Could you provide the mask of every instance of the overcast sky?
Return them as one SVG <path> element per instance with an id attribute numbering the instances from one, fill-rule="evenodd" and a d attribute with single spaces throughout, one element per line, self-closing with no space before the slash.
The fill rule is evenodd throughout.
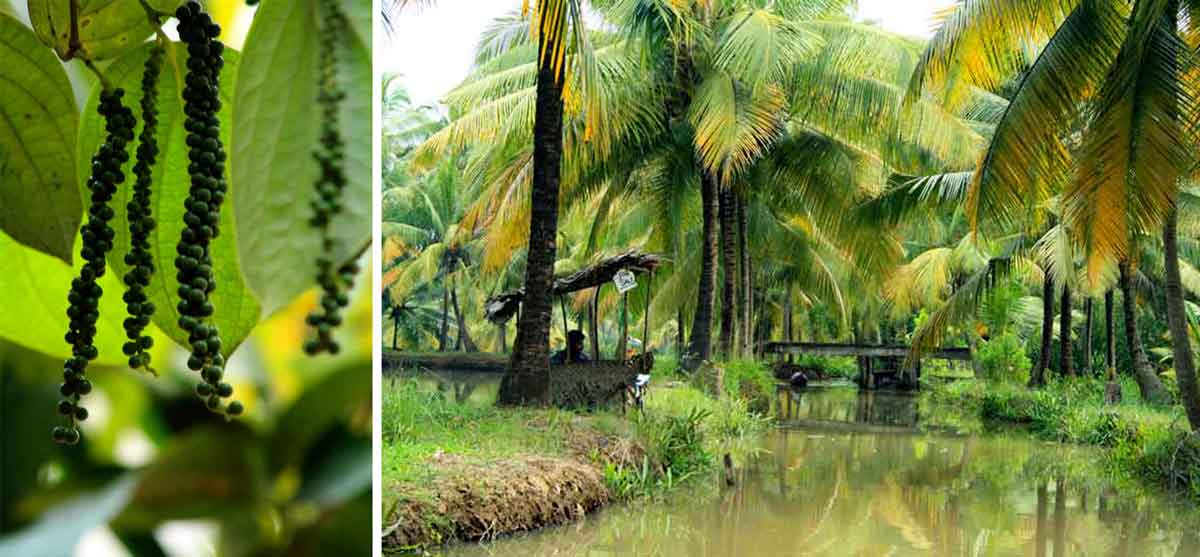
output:
<path id="1" fill-rule="evenodd" d="M 401 72 L 404 83 L 418 104 L 433 103 L 460 82 L 469 71 L 477 39 L 490 21 L 520 7 L 522 0 L 441 0 L 433 7 L 408 11 L 395 22 L 395 30 L 387 37 L 388 47 L 382 54 L 386 72 Z M 953 4 L 955 0 L 859 0 L 859 18 L 876 22 L 889 31 L 911 36 L 928 37 L 932 32 L 935 14 Z"/>

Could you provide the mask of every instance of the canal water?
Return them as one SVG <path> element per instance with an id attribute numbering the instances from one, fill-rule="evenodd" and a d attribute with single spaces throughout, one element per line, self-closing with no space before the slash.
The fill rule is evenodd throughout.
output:
<path id="1" fill-rule="evenodd" d="M 660 498 L 613 505 L 575 524 L 486 542 L 451 546 L 440 553 L 449 556 L 893 556 L 1200 556 L 1200 524 L 1182 502 L 1107 481 L 1099 451 L 1029 440 L 1019 435 L 966 434 L 926 428 L 916 397 L 863 391 L 841 386 L 796 392 L 781 388 L 777 405 L 780 426 L 763 437 L 750 456 L 738 463 L 736 487 L 726 488 L 721 481 L 696 482 Z M 475 378 L 469 396 L 494 392 L 494 386 Z M 464 387 L 446 386 L 461 394 Z"/>

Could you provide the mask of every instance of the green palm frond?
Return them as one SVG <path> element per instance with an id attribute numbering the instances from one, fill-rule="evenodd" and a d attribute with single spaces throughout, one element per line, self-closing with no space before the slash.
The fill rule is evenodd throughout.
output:
<path id="1" fill-rule="evenodd" d="M 781 131 L 781 112 L 786 102 L 781 91 L 775 87 L 764 87 L 757 91 L 746 89 L 728 74 L 715 72 L 702 82 L 696 92 L 689 118 L 695 129 L 696 150 L 704 167 L 724 183 L 728 183 L 735 173 L 745 168 L 764 153 Z"/>
<path id="2" fill-rule="evenodd" d="M 1166 1 L 1141 1 L 1130 23 L 1130 33 L 1100 92 L 1098 114 L 1088 129 L 1076 175 L 1064 192 L 1065 207 L 1064 218 L 1081 238 L 1085 250 L 1089 280 L 1099 282 L 1101 269 L 1130 252 L 1129 241 L 1133 231 L 1157 229 L 1171 207 L 1190 141 L 1184 132 L 1180 116 L 1189 112 L 1192 100 L 1177 78 L 1180 54 L 1185 48 L 1175 36 L 1171 19 L 1161 15 Z"/>
<path id="3" fill-rule="evenodd" d="M 1034 204 L 1049 196 L 1054 186 L 1063 181 L 1071 166 L 1069 147 L 1065 131 L 1073 129 L 1085 98 L 1098 88 L 1118 51 L 1124 35 L 1124 16 L 1111 2 L 1081 2 L 1062 22 L 1029 68 L 1025 71 L 1015 95 L 997 125 L 990 145 L 981 160 L 967 202 L 967 213 L 973 227 L 977 227 L 981 217 L 993 219 L 1003 226 L 1012 224 Z M 934 52 L 940 43 L 936 39 L 929 49 Z"/>
<path id="4" fill-rule="evenodd" d="M 822 38 L 794 22 L 766 9 L 748 9 L 736 13 L 729 17 L 717 40 L 714 63 L 715 68 L 754 92 L 765 85 L 776 82 L 793 62 L 815 54 Z"/>
<path id="5" fill-rule="evenodd" d="M 1090 7 L 1088 0 L 965 0 L 949 10 L 920 60 L 909 85 L 909 96 L 915 100 L 925 92 L 943 93 L 971 85 L 994 91 L 1010 76 L 1024 69 L 1029 60 L 1030 45 L 1043 45 L 1063 27 L 1069 15 Z"/>

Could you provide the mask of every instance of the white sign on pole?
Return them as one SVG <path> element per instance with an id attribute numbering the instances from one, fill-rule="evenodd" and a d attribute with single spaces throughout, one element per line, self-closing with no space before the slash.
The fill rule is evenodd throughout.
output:
<path id="1" fill-rule="evenodd" d="M 633 272 L 632 272 L 627 269 L 621 269 L 614 275 L 613 282 L 620 293 L 624 293 L 637 287 L 636 277 Z"/>

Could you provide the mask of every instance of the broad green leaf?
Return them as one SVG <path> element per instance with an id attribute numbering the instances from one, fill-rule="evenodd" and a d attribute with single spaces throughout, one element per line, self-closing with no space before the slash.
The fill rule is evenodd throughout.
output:
<path id="1" fill-rule="evenodd" d="M 312 154 L 317 145 L 321 121 L 317 102 L 318 28 L 316 0 L 264 2 L 256 14 L 243 51 L 242 67 L 235 96 L 234 133 L 230 167 L 236 186 L 233 195 L 241 259 L 256 263 L 244 269 L 246 281 L 269 315 L 315 284 L 316 258 L 320 250 L 319 234 L 308 224 L 318 168 Z M 347 94 L 340 117 L 342 134 L 345 140 L 347 187 L 344 194 L 344 211 L 335 223 L 338 261 L 350 261 L 369 241 L 371 229 L 371 62 L 369 46 L 356 33 L 348 33 L 339 43 L 338 78 Z"/>
<path id="2" fill-rule="evenodd" d="M 187 334 L 178 327 L 177 295 L 178 285 L 174 263 L 177 247 L 183 227 L 184 202 L 190 186 L 181 92 L 186 70 L 187 49 L 178 43 L 172 43 L 165 58 L 159 85 L 158 107 L 159 119 L 158 140 L 160 155 L 153 172 L 152 208 L 157 226 L 150 239 L 156 270 L 147 292 L 157 309 L 153 321 L 175 341 L 186 345 Z M 231 353 L 245 338 L 259 321 L 260 312 L 258 303 L 246 288 L 239 268 L 233 210 L 229 205 L 237 197 L 229 195 L 221 214 L 220 236 L 210 245 L 218 287 L 211 297 L 215 310 L 214 321 L 220 329 L 226 352 Z M 135 134 L 140 134 L 143 66 L 150 50 L 148 44 L 113 62 L 105 71 L 110 82 L 125 89 L 124 103 L 133 109 L 139 121 Z M 127 178 L 112 203 L 116 216 L 111 223 L 117 235 L 109 259 L 110 268 L 120 277 L 126 272 L 124 258 L 130 247 L 126 205 L 132 197 L 134 156 L 124 168 Z M 79 188 L 84 188 L 91 157 L 103 139 L 103 123 L 97 111 L 99 88 L 89 97 L 80 126 L 78 164 L 81 177 Z M 227 48 L 221 82 L 222 109 L 221 114 L 223 143 L 229 145 L 231 98 L 239 65 L 237 51 Z M 130 143 L 130 153 L 136 152 L 138 141 Z M 235 192 L 237 185 L 231 182 L 229 187 Z"/>
<path id="3" fill-rule="evenodd" d="M 77 258 L 74 267 L 59 259 L 21 245 L 0 231 L 0 256 L 4 261 L 4 272 L 0 272 L 0 288 L 4 301 L 0 317 L 0 336 L 33 350 L 64 359 L 70 355 L 70 348 L 64 340 L 69 321 L 65 314 L 68 306 L 67 298 L 71 282 L 78 274 L 83 262 L 82 258 Z M 105 293 L 101 300 L 95 343 L 100 353 L 97 363 L 103 365 L 123 365 L 127 361 L 120 350 L 124 340 L 123 320 L 127 315 L 120 293 L 124 290 L 120 277 L 110 270 L 99 282 Z M 56 376 L 60 370 L 45 370 Z"/>
<path id="4" fill-rule="evenodd" d="M 82 217 L 82 202 L 75 187 L 74 146 L 78 118 L 70 83 L 61 65 L 51 52 L 41 45 L 28 28 L 10 16 L 0 14 L 0 90 L 0 228 L 17 241 L 70 263 L 73 242 Z"/>
<path id="5" fill-rule="evenodd" d="M 71 13 L 71 0 L 28 0 L 29 15 L 35 32 L 43 44 L 54 49 L 62 60 L 77 58 L 89 60 L 100 60 L 114 58 L 136 47 L 154 33 L 156 29 L 140 0 L 78 0 L 77 21 L 73 32 Z M 169 12 L 182 1 L 171 0 L 150 0 L 149 4 L 158 11 Z"/>

